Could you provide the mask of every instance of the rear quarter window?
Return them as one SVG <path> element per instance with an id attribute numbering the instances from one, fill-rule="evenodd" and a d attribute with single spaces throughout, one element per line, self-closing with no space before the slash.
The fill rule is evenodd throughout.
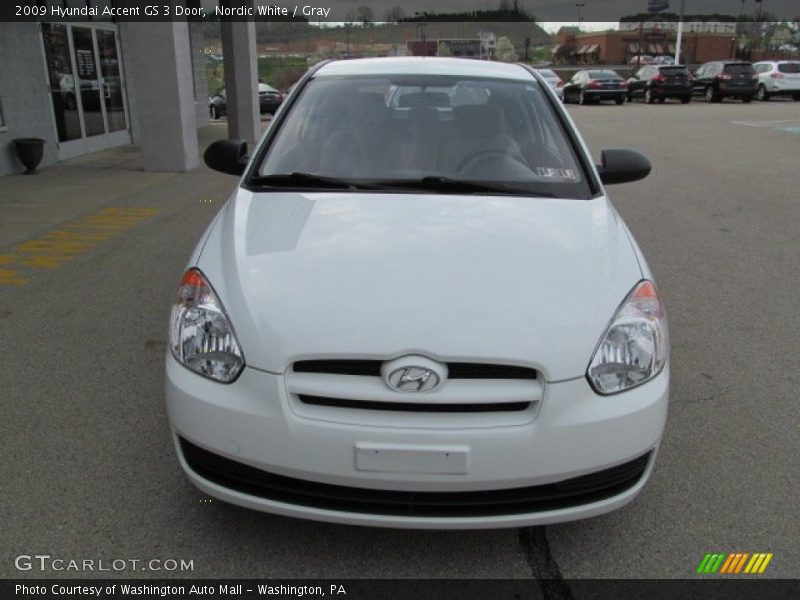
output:
<path id="1" fill-rule="evenodd" d="M 778 64 L 778 71 L 782 73 L 800 73 L 800 62 L 795 63 L 784 63 Z"/>

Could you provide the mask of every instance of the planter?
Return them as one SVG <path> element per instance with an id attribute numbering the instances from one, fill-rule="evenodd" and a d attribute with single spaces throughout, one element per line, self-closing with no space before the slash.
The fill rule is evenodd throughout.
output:
<path id="1" fill-rule="evenodd" d="M 17 155 L 20 161 L 26 168 L 25 174 L 33 174 L 43 158 L 43 149 L 45 140 L 38 138 L 18 138 L 13 140 Z"/>

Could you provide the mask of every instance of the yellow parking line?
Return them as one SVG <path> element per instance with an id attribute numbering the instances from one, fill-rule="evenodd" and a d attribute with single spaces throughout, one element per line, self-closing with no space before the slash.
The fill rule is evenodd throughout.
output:
<path id="1" fill-rule="evenodd" d="M 13 269 L 7 269 L 5 270 L 0 270 L 0 285 L 19 286 L 27 285 L 30 281 L 20 276 L 17 270 Z"/>
<path id="2" fill-rule="evenodd" d="M 159 208 L 144 207 L 140 208 L 107 208 L 63 225 L 58 229 L 47 232 L 37 238 L 23 242 L 13 247 L 10 253 L 0 255 L 0 265 L 8 265 L 36 269 L 52 269 L 74 257 L 87 252 L 102 242 L 131 228 L 158 213 Z M 19 286 L 28 284 L 30 280 L 19 273 L 18 269 L 0 270 L 0 286 L 5 285 Z"/>

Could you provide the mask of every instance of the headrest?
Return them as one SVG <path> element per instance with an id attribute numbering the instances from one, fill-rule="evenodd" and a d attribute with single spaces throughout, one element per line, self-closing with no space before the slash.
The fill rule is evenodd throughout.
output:
<path id="1" fill-rule="evenodd" d="M 496 106 L 484 105 L 467 105 L 456 107 L 452 110 L 458 124 L 460 133 L 467 137 L 481 137 L 481 138 L 498 136 L 504 134 L 503 125 L 503 116 L 502 109 Z"/>

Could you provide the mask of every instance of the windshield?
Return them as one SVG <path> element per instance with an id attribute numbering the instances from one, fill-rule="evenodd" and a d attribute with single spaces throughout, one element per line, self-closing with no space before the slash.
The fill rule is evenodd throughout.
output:
<path id="1" fill-rule="evenodd" d="M 603 70 L 601 71 L 588 71 L 589 77 L 593 79 L 622 79 L 615 71 L 611 70 Z"/>
<path id="2" fill-rule="evenodd" d="M 449 184 L 468 182 L 473 185 L 450 186 L 454 193 L 474 188 L 473 193 L 490 193 L 494 183 L 497 192 L 585 199 L 592 194 L 569 142 L 539 82 L 438 76 L 400 76 L 384 77 L 319 77 L 308 82 L 277 131 L 265 156 L 249 180 L 248 184 L 307 188 L 346 182 L 354 189 L 386 189 L 395 184 L 406 190 L 415 181 L 420 189 L 442 191 Z"/>
<path id="3" fill-rule="evenodd" d="M 688 69 L 684 66 L 670 66 L 666 67 L 659 67 L 659 73 L 667 76 L 684 75 L 688 75 Z"/>
<path id="4" fill-rule="evenodd" d="M 748 64 L 728 64 L 724 66 L 724 72 L 729 74 L 736 75 L 745 75 L 754 73 L 752 65 Z"/>

